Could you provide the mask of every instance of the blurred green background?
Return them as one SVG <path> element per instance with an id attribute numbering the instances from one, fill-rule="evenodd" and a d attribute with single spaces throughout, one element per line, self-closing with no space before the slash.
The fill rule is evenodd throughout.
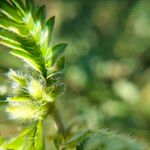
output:
<path id="1" fill-rule="evenodd" d="M 48 17 L 55 15 L 56 19 L 55 33 L 53 43 L 58 43 L 63 41 L 68 43 L 69 45 L 65 53 L 67 64 L 65 75 L 65 81 L 67 85 L 67 90 L 65 94 L 58 98 L 58 105 L 65 123 L 73 131 L 78 131 L 84 128 L 96 129 L 97 128 L 103 128 L 127 134 L 149 143 L 150 141 L 150 1 L 148 0 L 38 0 L 37 4 L 41 5 L 46 3 Z M 22 67 L 23 62 L 9 54 L 9 49 L 1 46 L 0 49 L 0 95 L 1 99 L 4 99 L 9 91 L 7 87 L 8 81 L 4 74 L 6 74 L 9 68 L 13 68 L 17 69 Z M 6 120 L 5 116 L 0 123 L 0 135 L 4 135 L 3 130 Z M 10 134 L 14 134 L 11 129 L 6 131 Z"/>

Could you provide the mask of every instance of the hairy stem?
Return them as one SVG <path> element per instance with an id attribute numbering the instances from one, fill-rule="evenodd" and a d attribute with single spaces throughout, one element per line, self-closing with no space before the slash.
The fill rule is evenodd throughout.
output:
<path id="1" fill-rule="evenodd" d="M 53 103 L 49 103 L 47 104 L 48 112 L 47 114 L 50 114 L 54 120 L 56 124 L 58 131 L 58 132 L 62 137 L 63 135 L 63 137 L 65 141 L 66 135 L 66 129 L 63 122 L 61 117 L 56 107 L 56 105 L 54 101 Z"/>
<path id="2" fill-rule="evenodd" d="M 53 119 L 54 119 L 58 129 L 58 131 L 64 138 L 65 140 L 66 136 L 66 130 L 64 124 L 60 115 L 55 105 L 54 105 L 52 113 L 51 112 Z"/>

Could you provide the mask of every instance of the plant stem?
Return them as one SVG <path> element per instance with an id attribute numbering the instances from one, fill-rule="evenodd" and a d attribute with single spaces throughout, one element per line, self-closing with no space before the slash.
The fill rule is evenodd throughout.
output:
<path id="1" fill-rule="evenodd" d="M 66 130 L 64 124 L 60 115 L 54 103 L 53 107 L 53 111 L 51 113 L 52 116 L 55 121 L 56 125 L 57 125 L 58 131 L 64 138 L 65 141 L 66 135 Z"/>

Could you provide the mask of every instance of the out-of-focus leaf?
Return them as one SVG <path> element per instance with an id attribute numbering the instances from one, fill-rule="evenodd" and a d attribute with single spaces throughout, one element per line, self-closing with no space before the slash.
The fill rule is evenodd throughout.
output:
<path id="1" fill-rule="evenodd" d="M 0 98 L 0 110 L 6 110 L 6 109 L 8 106 L 8 101 L 6 100 L 1 100 Z"/>
<path id="2" fill-rule="evenodd" d="M 49 32 L 47 27 L 45 27 L 42 31 L 41 33 L 40 46 L 43 56 L 47 56 L 46 55 L 48 44 L 48 40 Z"/>
<path id="3" fill-rule="evenodd" d="M 28 32 L 24 25 L 25 24 L 21 24 L 9 18 L 4 15 L 2 16 L 0 16 L 0 21 L 1 19 L 0 23 L 0 27 L 4 29 L 6 29 L 10 31 L 14 32 L 23 36 L 28 34 Z"/>
<path id="4" fill-rule="evenodd" d="M 91 132 L 88 131 L 74 135 L 69 141 L 68 140 L 64 146 L 65 147 L 69 148 L 76 147 L 77 150 L 94 150 L 98 149 L 103 150 L 139 150 L 146 150 L 147 148 L 147 146 L 143 143 L 137 141 L 127 136 L 123 135 L 117 135 L 116 133 L 110 132 L 103 130 L 97 130 L 99 131 Z"/>
<path id="5" fill-rule="evenodd" d="M 52 89 L 51 93 L 52 97 L 56 97 L 61 94 L 65 92 L 66 88 L 66 85 L 63 83 L 56 83 Z"/>
<path id="6" fill-rule="evenodd" d="M 34 29 L 34 24 L 35 26 L 34 22 L 31 12 L 27 12 L 24 18 L 24 21 L 30 33 L 32 33 L 32 32 Z"/>
<path id="7" fill-rule="evenodd" d="M 35 2 L 34 0 L 25 0 L 26 10 L 27 12 L 31 12 L 33 17 L 34 17 L 36 11 L 36 7 Z"/>
<path id="8" fill-rule="evenodd" d="M 40 121 L 38 124 L 34 125 L 34 126 L 26 136 L 26 140 L 24 145 L 24 149 L 27 150 L 44 150 L 45 146 L 44 144 L 43 133 L 42 124 Z"/>
<path id="9" fill-rule="evenodd" d="M 19 44 L 18 40 L 20 39 L 18 38 L 22 39 L 21 38 L 20 36 L 19 38 L 17 34 L 3 29 L 0 29 L 0 39 L 3 39 L 14 43 Z"/>
<path id="10" fill-rule="evenodd" d="M 10 41 L 6 39 L 7 40 L 2 39 L 4 40 L 0 40 L 0 44 L 1 44 L 10 48 L 18 50 L 24 51 L 20 44 L 13 41 Z"/>
<path id="11" fill-rule="evenodd" d="M 12 142 L 5 145 L 5 148 L 8 149 L 21 150 L 23 149 L 24 137 L 20 136 L 22 137 L 18 137 L 12 141 Z"/>
<path id="12" fill-rule="evenodd" d="M 24 10 L 24 6 L 21 0 L 12 0 L 13 4 L 14 5 L 19 9 L 23 16 L 25 14 Z"/>
<path id="13" fill-rule="evenodd" d="M 47 79 L 52 78 L 50 79 L 55 79 L 62 78 L 63 74 L 63 72 L 58 72 L 54 70 L 55 71 L 52 71 L 48 72 Z"/>
<path id="14" fill-rule="evenodd" d="M 35 139 L 35 149 L 38 150 L 44 150 L 45 148 L 44 142 L 43 133 L 42 123 L 40 122 L 39 122 L 37 127 L 37 131 Z"/>
<path id="15" fill-rule="evenodd" d="M 32 48 L 32 50 L 35 46 L 35 42 L 32 38 L 31 40 L 31 37 L 23 37 L 21 36 L 17 33 L 9 31 L 5 29 L 0 29 L 0 39 L 14 43 L 20 45 L 20 47 L 25 48 Z"/>
<path id="16" fill-rule="evenodd" d="M 6 142 L 3 147 L 6 149 L 21 150 L 23 149 L 24 143 L 25 138 L 23 137 L 27 134 L 29 134 L 27 133 L 31 131 L 28 129 L 27 129 L 21 133 L 18 137 L 16 137 L 11 140 Z"/>
<path id="17" fill-rule="evenodd" d="M 15 50 L 14 49 L 11 53 L 16 56 L 22 59 L 32 67 L 39 72 L 42 73 L 41 71 L 41 67 L 37 61 L 35 61 L 35 60 L 30 54 L 23 52 Z"/>
<path id="18" fill-rule="evenodd" d="M 86 141 L 84 147 L 85 150 L 90 150 L 99 149 L 97 148 L 104 150 L 125 150 L 123 149 L 130 150 L 144 150 L 148 149 L 146 148 L 147 146 L 146 145 L 127 136 L 123 135 L 117 135 L 116 133 L 110 132 L 103 130 L 97 130 L 99 131 L 95 132 L 89 136 L 89 137 Z"/>
<path id="19" fill-rule="evenodd" d="M 7 140 L 1 137 L 0 138 L 0 148 L 2 148 L 2 146 L 5 142 Z"/>
<path id="20" fill-rule="evenodd" d="M 79 146 L 76 147 L 76 150 L 85 150 L 84 146 L 84 142 L 81 142 Z"/>
<path id="21" fill-rule="evenodd" d="M 41 22 L 41 25 L 44 25 L 45 24 L 46 16 L 46 9 L 45 5 L 42 5 L 38 10 L 36 14 L 36 19 Z"/>
<path id="22" fill-rule="evenodd" d="M 81 132 L 76 134 L 68 141 L 66 143 L 64 146 L 67 147 L 72 147 L 70 148 L 75 147 L 76 147 L 80 145 L 82 141 L 89 137 L 91 133 L 92 132 L 88 130 L 88 131 Z"/>
<path id="23" fill-rule="evenodd" d="M 63 43 L 56 45 L 49 50 L 48 54 L 49 54 L 47 58 L 47 61 L 49 66 L 53 66 L 55 62 L 56 64 L 56 60 L 57 61 L 60 56 L 61 58 L 61 54 L 62 55 L 64 51 L 67 46 L 67 44 L 66 43 Z"/>
<path id="24" fill-rule="evenodd" d="M 48 40 L 48 44 L 50 44 L 53 34 L 55 21 L 55 16 L 51 17 L 46 23 L 46 27 L 47 25 L 49 33 Z"/>
<path id="25" fill-rule="evenodd" d="M 59 71 L 63 71 L 65 69 L 66 63 L 65 58 L 64 57 L 60 57 L 56 63 L 56 70 Z"/>
<path id="26" fill-rule="evenodd" d="M 0 12 L 4 14 L 8 17 L 20 23 L 24 22 L 23 21 L 22 16 L 18 14 L 16 10 L 7 2 L 8 1 L 3 2 L 4 1 L 0 2 Z"/>
<path id="27" fill-rule="evenodd" d="M 24 146 L 23 148 L 26 150 L 35 150 L 35 137 L 37 130 L 37 128 L 34 124 L 34 126 L 30 131 L 25 137 Z"/>

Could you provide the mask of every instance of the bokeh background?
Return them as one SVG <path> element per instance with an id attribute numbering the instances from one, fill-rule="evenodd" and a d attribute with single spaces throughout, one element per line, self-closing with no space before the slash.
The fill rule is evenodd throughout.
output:
<path id="1" fill-rule="evenodd" d="M 67 90 L 65 94 L 58 98 L 58 105 L 65 123 L 72 131 L 78 131 L 84 128 L 88 128 L 92 129 L 101 128 L 107 129 L 121 133 L 125 133 L 144 141 L 149 144 L 150 140 L 150 1 L 148 0 L 36 0 L 37 4 L 46 4 L 48 17 L 55 15 L 56 19 L 55 33 L 53 43 L 66 42 L 69 44 L 65 53 L 67 64 L 65 75 L 65 81 L 67 86 Z M 4 47 L 0 46 L 0 98 L 5 99 L 8 92 L 6 74 L 9 68 L 19 69 L 23 66 L 23 62 L 9 54 L 9 49 Z M 11 129 L 6 131 L 2 130 L 6 127 L 6 118 L 1 120 L 0 125 L 0 134 L 15 134 L 15 131 Z M 3 114 L 1 111 L 1 117 Z"/>

